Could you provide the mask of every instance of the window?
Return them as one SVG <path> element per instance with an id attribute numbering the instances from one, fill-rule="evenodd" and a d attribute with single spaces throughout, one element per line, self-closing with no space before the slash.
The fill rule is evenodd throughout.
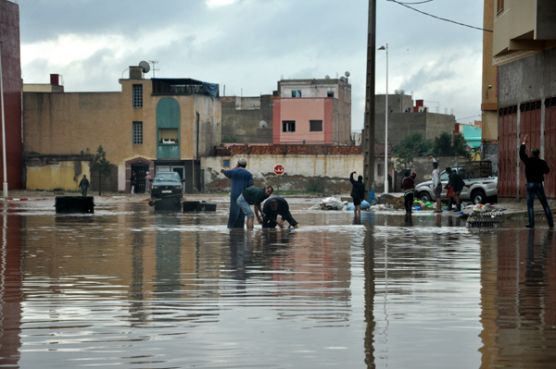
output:
<path id="1" fill-rule="evenodd" d="M 301 98 L 302 96 L 301 90 L 292 90 L 291 92 L 291 96 L 294 98 Z"/>
<path id="2" fill-rule="evenodd" d="M 159 144 L 166 145 L 173 145 L 178 144 L 178 136 L 179 134 L 178 129 L 170 128 L 161 128 L 163 129 L 159 129 Z"/>
<path id="3" fill-rule="evenodd" d="M 504 8 L 504 0 L 497 0 L 497 13 L 499 13 L 503 12 Z"/>
<path id="4" fill-rule="evenodd" d="M 132 103 L 134 108 L 139 108 L 143 107 L 143 85 L 139 84 L 135 84 L 133 85 L 132 96 Z"/>
<path id="5" fill-rule="evenodd" d="M 322 120 L 310 120 L 310 132 L 322 132 L 323 128 L 322 127 Z"/>
<path id="6" fill-rule="evenodd" d="M 139 121 L 134 121 L 133 124 L 133 134 L 132 138 L 133 144 L 143 144 L 143 122 Z"/>
<path id="7" fill-rule="evenodd" d="M 330 89 L 327 91 L 327 97 L 333 98 L 334 96 L 334 90 Z"/>
<path id="8" fill-rule="evenodd" d="M 282 132 L 295 132 L 295 123 L 297 122 L 290 120 L 284 120 L 286 121 L 282 121 Z"/>

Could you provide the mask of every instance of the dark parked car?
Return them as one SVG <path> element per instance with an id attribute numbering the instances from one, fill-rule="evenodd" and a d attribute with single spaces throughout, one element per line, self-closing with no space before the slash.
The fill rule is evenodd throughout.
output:
<path id="1" fill-rule="evenodd" d="M 171 206 L 181 206 L 181 202 L 183 194 L 183 182 L 178 173 L 169 171 L 167 172 L 158 172 L 153 180 L 151 191 L 151 200 L 157 208 L 161 202 Z"/>

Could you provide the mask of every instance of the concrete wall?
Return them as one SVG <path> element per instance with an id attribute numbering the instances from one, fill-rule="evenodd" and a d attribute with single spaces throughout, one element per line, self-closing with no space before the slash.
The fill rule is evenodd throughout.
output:
<path id="1" fill-rule="evenodd" d="M 556 39 L 556 24 L 554 21 L 556 18 L 556 2 L 553 0 L 537 0 L 537 39 L 542 40 L 552 40 Z"/>
<path id="2" fill-rule="evenodd" d="M 272 95 L 262 95 L 258 97 L 249 98 L 234 96 L 220 98 L 222 106 L 222 142 L 227 143 L 272 143 Z"/>
<path id="3" fill-rule="evenodd" d="M 226 158 L 232 164 L 236 163 L 239 158 L 246 158 L 248 162 L 247 169 L 253 173 L 256 183 L 260 185 L 267 183 L 279 188 L 283 191 L 312 191 L 312 188 L 321 189 L 320 192 L 332 194 L 349 192 L 352 186 L 347 179 L 351 171 L 363 172 L 363 158 L 362 154 L 351 155 L 272 155 L 236 155 Z M 229 191 L 229 180 L 219 172 L 223 167 L 223 157 L 211 157 L 201 160 L 204 171 L 205 191 Z M 285 168 L 285 174 L 281 176 L 274 175 L 273 169 L 276 164 L 282 164 Z"/>
<path id="4" fill-rule="evenodd" d="M 388 104 L 390 113 L 395 113 L 404 112 L 408 109 L 412 110 L 413 106 L 413 101 L 412 96 L 407 95 L 403 94 L 388 94 Z M 386 97 L 385 93 L 381 95 L 375 95 L 375 114 L 384 115 L 385 109 Z"/>
<path id="5" fill-rule="evenodd" d="M 541 99 L 556 96 L 556 49 L 548 49 L 526 58 L 520 59 L 511 63 L 500 65 L 498 68 L 499 92 L 499 106 L 504 107 Z"/>
<path id="6" fill-rule="evenodd" d="M 248 160 L 247 169 L 252 172 L 257 184 L 268 183 L 274 185 L 279 185 L 282 191 L 309 191 L 333 194 L 349 192 L 351 186 L 347 179 L 351 171 L 363 172 L 363 155 L 360 147 L 319 145 L 269 145 L 265 146 L 251 145 L 229 145 L 214 157 L 202 158 L 201 165 L 204 170 L 205 191 L 229 191 L 229 180 L 220 173 L 220 169 L 230 169 L 224 164 L 228 162 L 232 168 L 240 157 Z M 285 174 L 281 176 L 275 175 L 273 171 L 276 164 L 284 165 Z"/>
<path id="7" fill-rule="evenodd" d="M 78 159 L 51 159 L 47 161 L 36 160 L 28 162 L 26 169 L 26 188 L 30 190 L 47 190 L 62 189 L 68 191 L 77 191 L 79 182 L 84 174 L 91 180 L 90 169 L 90 161 L 82 161 Z"/>

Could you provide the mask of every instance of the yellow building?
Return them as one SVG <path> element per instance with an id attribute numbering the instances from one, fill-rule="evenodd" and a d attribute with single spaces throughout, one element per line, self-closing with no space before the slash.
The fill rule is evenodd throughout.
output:
<path id="1" fill-rule="evenodd" d="M 101 145 L 109 162 L 115 166 L 107 190 L 129 191 L 132 172 L 136 180 L 135 192 L 144 192 L 146 172 L 150 171 L 151 175 L 160 170 L 172 170 L 178 172 L 185 181 L 185 189 L 189 192 L 199 190 L 201 183 L 200 159 L 211 154 L 214 147 L 221 143 L 221 106 L 218 97 L 218 85 L 190 79 L 143 78 L 145 66 L 130 66 L 129 78 L 120 80 L 121 92 L 81 92 L 69 93 L 59 89 L 24 88 L 24 147 L 26 158 L 26 183 L 28 189 L 47 189 L 62 188 L 68 190 L 77 188 L 76 178 L 89 173 L 91 168 L 82 168 L 79 158 L 71 160 L 76 163 L 74 172 L 68 174 L 67 165 L 59 165 L 71 155 L 89 159 Z M 51 167 L 53 162 L 60 166 L 59 172 Z M 69 178 L 52 180 L 57 174 Z M 95 173 L 91 172 L 93 187 L 95 184 Z"/>

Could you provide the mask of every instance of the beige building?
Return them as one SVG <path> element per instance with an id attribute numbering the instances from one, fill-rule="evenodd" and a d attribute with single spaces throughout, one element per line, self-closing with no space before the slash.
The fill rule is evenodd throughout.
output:
<path id="1" fill-rule="evenodd" d="M 58 172 L 57 165 L 73 155 L 89 156 L 95 154 L 99 146 L 103 147 L 107 160 L 115 166 L 109 190 L 130 191 L 130 176 L 134 173 L 136 180 L 135 192 L 144 192 L 146 172 L 153 173 L 162 170 L 177 171 L 185 181 L 186 192 L 198 191 L 201 187 L 201 177 L 200 158 L 211 155 L 213 148 L 221 142 L 221 109 L 218 97 L 218 85 L 190 79 L 143 78 L 143 67 L 131 66 L 129 72 L 129 78 L 120 80 L 121 92 L 59 92 L 58 88 L 43 89 L 32 84 L 24 94 L 24 147 L 26 158 L 26 183 L 28 189 L 75 188 L 82 173 L 88 174 L 91 169 L 76 164 L 74 174 L 57 186 L 48 179 Z M 91 172 L 94 186 L 95 173 Z"/>

